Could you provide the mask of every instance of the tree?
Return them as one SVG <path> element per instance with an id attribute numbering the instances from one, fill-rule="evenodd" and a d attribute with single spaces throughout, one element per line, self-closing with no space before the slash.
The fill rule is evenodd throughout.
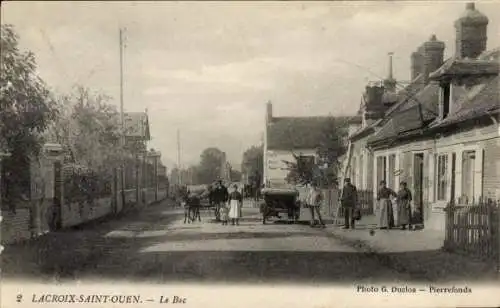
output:
<path id="1" fill-rule="evenodd" d="M 222 165 L 224 156 L 223 152 L 217 148 L 212 147 L 204 150 L 201 154 L 200 159 L 201 157 L 200 163 L 198 169 L 198 179 L 200 183 L 207 184 L 211 183 L 221 177 Z"/>
<path id="2" fill-rule="evenodd" d="M 317 157 L 316 162 L 308 157 L 292 153 L 295 161 L 284 161 L 289 171 L 286 179 L 289 183 L 300 184 L 313 184 L 330 187 L 338 185 L 337 181 L 340 164 L 339 157 L 344 154 L 346 150 L 343 141 L 347 134 L 346 125 L 332 116 L 325 124 L 322 130 L 320 141 L 316 151 Z"/>
<path id="3" fill-rule="evenodd" d="M 114 174 L 113 168 L 119 167 L 127 152 L 126 148 L 122 146 L 120 141 L 121 135 L 120 117 L 115 107 L 109 103 L 110 97 L 100 93 L 92 93 L 89 89 L 77 85 L 72 93 L 59 96 L 57 104 L 60 111 L 59 115 L 47 131 L 47 136 L 63 146 L 66 154 L 65 163 L 65 168 L 71 168 L 73 172 L 65 174 L 69 176 L 65 180 L 65 191 L 72 191 L 66 195 L 75 200 L 87 200 L 91 202 L 94 198 L 111 194 L 111 185 Z"/>
<path id="4" fill-rule="evenodd" d="M 108 103 L 110 98 L 102 93 L 93 93 L 88 89 L 81 86 L 77 86 L 74 92 L 61 97 L 58 103 L 61 114 L 50 129 L 51 136 L 61 144 L 62 144 L 70 155 L 69 160 L 82 164 L 96 172 L 107 174 L 111 171 L 112 167 L 118 167 L 121 160 L 126 153 L 126 149 L 120 144 L 121 133 L 120 128 L 120 118 L 115 106 Z"/>
<path id="5" fill-rule="evenodd" d="M 322 131 L 322 135 L 320 145 L 317 150 L 317 154 L 319 158 L 320 163 L 327 166 L 333 176 L 338 175 L 340 163 L 339 158 L 347 151 L 343 140 L 347 137 L 347 128 L 344 120 L 331 117 L 327 122 Z"/>
<path id="6" fill-rule="evenodd" d="M 244 152 L 243 156 L 242 165 L 242 172 L 248 175 L 250 184 L 255 187 L 260 187 L 263 173 L 263 146 L 252 146 Z"/>
<path id="7" fill-rule="evenodd" d="M 56 105 L 45 83 L 37 76 L 36 69 L 37 68 L 34 54 L 28 51 L 23 52 L 19 50 L 18 42 L 19 38 L 12 25 L 1 25 L 0 42 L 0 143 L 6 152 L 10 152 L 11 156 L 4 165 L 3 172 L 9 176 L 4 177 L 8 188 L 8 198 L 18 198 L 27 193 L 29 195 L 29 169 L 31 158 L 37 158 L 44 142 L 42 134 L 50 123 L 54 120 L 57 115 Z M 22 191 L 21 187 L 27 187 L 27 191 Z"/>
<path id="8" fill-rule="evenodd" d="M 299 154 L 292 153 L 295 160 L 291 162 L 287 161 L 283 161 L 286 165 L 289 171 L 286 178 L 287 182 L 294 184 L 306 185 L 316 183 L 318 182 L 318 167 L 314 161 L 314 157 L 307 156 L 303 156 Z"/>

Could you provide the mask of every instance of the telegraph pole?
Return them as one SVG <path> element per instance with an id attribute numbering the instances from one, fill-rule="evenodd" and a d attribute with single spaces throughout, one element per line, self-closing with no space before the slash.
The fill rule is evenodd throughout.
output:
<path id="1" fill-rule="evenodd" d="M 123 32 L 124 32 L 121 27 L 119 30 L 119 58 L 120 64 L 119 62 L 120 70 L 120 109 L 121 131 L 121 144 L 124 149 L 125 146 L 125 135 L 124 114 L 124 110 L 123 87 L 123 51 L 124 47 Z M 121 181 L 121 187 L 122 209 L 124 209 L 126 204 L 125 195 L 125 171 L 126 165 L 124 155 L 122 160 Z"/>
<path id="2" fill-rule="evenodd" d="M 178 128 L 177 133 L 177 155 L 179 175 L 178 177 L 179 185 L 182 185 L 182 178 L 181 161 L 181 157 L 180 140 L 180 131 Z"/>

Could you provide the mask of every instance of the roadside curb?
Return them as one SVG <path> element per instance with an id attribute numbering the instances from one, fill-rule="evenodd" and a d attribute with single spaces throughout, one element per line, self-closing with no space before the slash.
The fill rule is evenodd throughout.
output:
<path id="1" fill-rule="evenodd" d="M 408 274 L 413 278 L 429 280 L 426 275 L 426 270 L 413 270 L 405 264 L 399 260 L 399 258 L 388 255 L 381 252 L 375 247 L 373 245 L 369 245 L 366 240 L 356 239 L 351 239 L 334 232 L 330 232 L 331 236 L 338 240 L 343 244 L 347 245 L 359 251 L 360 252 L 370 256 L 376 258 L 379 263 L 398 272 Z"/>
<path id="2" fill-rule="evenodd" d="M 374 245 L 369 244 L 368 240 L 349 238 L 340 234 L 334 230 L 329 230 L 330 236 L 343 244 L 353 248 L 359 252 L 376 259 L 380 264 L 397 272 L 409 275 L 411 279 L 426 282 L 434 282 L 445 274 L 450 268 L 447 267 L 448 264 L 442 264 L 439 266 L 435 266 L 427 264 L 421 260 L 405 260 L 396 253 L 384 252 L 382 251 Z M 474 268 L 478 268 L 488 264 L 470 259 L 448 252 L 442 248 L 439 250 L 443 252 L 443 257 L 449 261 L 456 258 L 464 260 Z"/>

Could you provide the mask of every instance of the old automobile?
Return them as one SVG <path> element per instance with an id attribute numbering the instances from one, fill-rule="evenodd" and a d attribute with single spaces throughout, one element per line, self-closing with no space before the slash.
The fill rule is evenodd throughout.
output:
<path id="1" fill-rule="evenodd" d="M 301 202 L 299 200 L 299 191 L 293 185 L 272 185 L 274 186 L 262 188 L 261 194 L 264 200 L 260 205 L 260 212 L 262 215 L 262 222 L 264 225 L 269 217 L 275 217 L 281 220 L 282 218 L 281 214 L 285 214 L 288 221 L 297 222 L 300 217 Z"/>

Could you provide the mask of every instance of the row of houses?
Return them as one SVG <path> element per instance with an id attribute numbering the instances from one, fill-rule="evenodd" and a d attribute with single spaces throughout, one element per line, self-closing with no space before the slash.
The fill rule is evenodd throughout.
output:
<path id="1" fill-rule="evenodd" d="M 392 56 L 390 56 L 389 74 L 385 80 L 367 85 L 362 95 L 358 113 L 350 117 L 336 118 L 337 122 L 346 123 L 348 133 L 347 142 L 351 144 L 351 155 L 339 158 L 353 182 L 361 191 L 372 192 L 375 198 L 380 181 L 385 180 L 388 186 L 397 191 L 401 182 L 405 181 L 415 197 L 412 204 L 415 220 L 423 224 L 425 228 L 441 230 L 445 228 L 445 208 L 450 202 L 460 198 L 462 203 L 472 203 L 480 198 L 500 199 L 500 129 L 498 124 L 500 107 L 499 92 L 499 48 L 487 50 L 487 36 L 488 18 L 476 9 L 474 3 L 468 3 L 464 12 L 456 21 L 455 55 L 444 60 L 445 44 L 433 34 L 411 54 L 411 82 L 401 82 L 394 79 L 392 73 Z M 321 133 L 327 122 L 333 116 L 315 117 L 273 117 L 272 104 L 267 104 L 264 146 L 264 184 L 269 185 L 284 181 L 288 171 L 283 161 L 292 161 L 294 153 L 317 160 L 317 148 L 322 137 Z"/>
<path id="2" fill-rule="evenodd" d="M 126 141 L 127 146 L 134 149 L 128 158 L 123 172 L 117 168 L 110 168 L 111 177 L 93 179 L 89 175 L 87 167 L 70 160 L 67 151 L 58 143 L 46 143 L 39 157 L 30 159 L 25 169 L 25 180 L 16 182 L 26 187 L 11 187 L 12 183 L 7 180 L 8 164 L 12 163 L 12 156 L 5 152 L 0 155 L 0 184 L 1 226 L 1 240 L 2 244 L 15 242 L 39 236 L 51 231 L 74 226 L 109 215 L 115 215 L 132 208 L 142 207 L 167 197 L 168 191 L 167 169 L 161 162 L 161 153 L 153 150 L 147 150 L 147 142 L 151 139 L 147 112 L 125 113 Z M 8 194 L 14 190 L 22 192 L 22 198 L 13 198 Z"/>
<path id="3" fill-rule="evenodd" d="M 499 48 L 486 50 L 488 18 L 476 9 L 474 3 L 467 3 L 465 12 L 455 21 L 456 37 L 455 54 L 448 59 L 444 59 L 445 44 L 433 35 L 411 55 L 411 82 L 403 87 L 398 87 L 399 82 L 389 77 L 380 84 L 368 85 L 362 96 L 359 112 L 349 124 L 350 130 L 349 140 L 352 145 L 352 156 L 342 158 L 348 169 L 348 175 L 360 189 L 372 190 L 376 194 L 378 183 L 384 179 L 388 186 L 397 191 L 401 182 L 405 181 L 414 194 L 413 208 L 414 218 L 427 228 L 441 230 L 445 228 L 445 207 L 451 202 L 460 199 L 461 203 L 472 203 L 480 198 L 500 199 L 500 129 L 498 124 L 500 107 L 499 92 Z"/>

